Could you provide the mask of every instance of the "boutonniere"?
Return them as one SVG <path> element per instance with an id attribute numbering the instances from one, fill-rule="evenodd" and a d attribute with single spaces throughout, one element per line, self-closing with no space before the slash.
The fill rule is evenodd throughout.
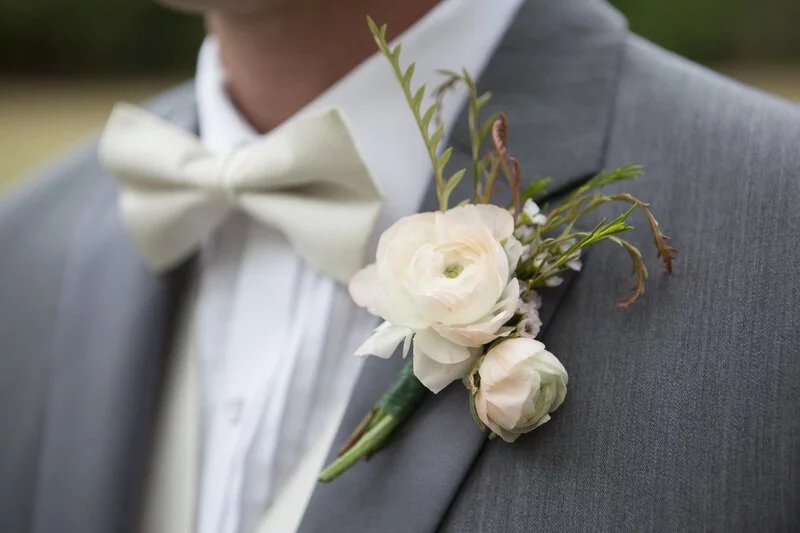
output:
<path id="1" fill-rule="evenodd" d="M 520 166 L 506 146 L 509 125 L 505 114 L 480 117 L 491 94 L 480 94 L 468 72 L 441 71 L 447 78 L 435 92 L 436 103 L 423 110 L 426 87 L 413 88 L 414 63 L 404 69 L 400 63 L 401 46 L 389 47 L 385 28 L 367 20 L 378 47 L 392 67 L 419 128 L 433 167 L 439 211 L 412 215 L 398 221 L 380 236 L 375 262 L 357 273 L 348 284 L 353 301 L 385 320 L 355 353 L 389 358 L 402 343 L 402 354 L 409 360 L 390 387 L 341 448 L 338 458 L 321 472 L 319 481 L 331 482 L 359 461 L 379 451 L 430 393 L 436 394 L 458 380 L 470 391 L 464 409 L 470 409 L 478 429 L 510 443 L 550 420 L 550 415 L 564 402 L 569 375 L 561 362 L 538 341 L 540 296 L 537 292 L 560 284 L 566 271 L 581 271 L 581 251 L 606 240 L 618 246 L 632 259 L 635 282 L 633 292 L 618 303 L 626 309 L 643 295 L 648 274 L 638 247 L 621 237 L 632 228 L 627 221 L 637 211 L 645 216 L 667 274 L 678 251 L 669 245 L 648 205 L 629 194 L 604 194 L 604 187 L 641 176 L 642 168 L 634 164 L 599 174 L 543 211 L 535 202 L 548 185 L 549 179 L 538 179 L 522 187 Z M 468 113 L 471 144 L 473 195 L 471 200 L 451 207 L 450 194 L 469 171 L 462 169 L 450 174 L 445 170 L 453 148 L 439 149 L 444 129 L 437 119 L 444 93 L 459 83 L 468 86 Z M 605 220 L 590 229 L 581 229 L 580 219 L 604 204 L 619 204 L 624 207 L 614 220 Z M 510 206 L 491 203 L 500 186 L 509 187 L 513 200 Z"/>

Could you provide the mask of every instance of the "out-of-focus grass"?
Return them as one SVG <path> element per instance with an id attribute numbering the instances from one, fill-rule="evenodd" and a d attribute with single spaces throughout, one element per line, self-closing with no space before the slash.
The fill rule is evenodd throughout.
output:
<path id="1" fill-rule="evenodd" d="M 716 64 L 715 69 L 737 80 L 794 101 L 800 102 L 800 64 L 744 63 Z"/>
<path id="2" fill-rule="evenodd" d="M 181 81 L 176 79 L 127 80 L 95 82 L 76 82 L 56 80 L 4 80 L 0 82 L 0 188 L 54 157 L 102 128 L 113 102 L 123 100 L 139 102 Z M 744 82 L 793 100 L 800 101 L 800 68 L 792 65 L 746 64 L 718 65 L 718 70 Z"/>
<path id="3" fill-rule="evenodd" d="M 119 100 L 140 102 L 179 82 L 181 78 L 169 79 L 152 79 L 120 80 L 111 82 L 32 79 L 0 80 L 0 188 L 48 161 L 99 130 L 106 120 L 112 105 Z"/>

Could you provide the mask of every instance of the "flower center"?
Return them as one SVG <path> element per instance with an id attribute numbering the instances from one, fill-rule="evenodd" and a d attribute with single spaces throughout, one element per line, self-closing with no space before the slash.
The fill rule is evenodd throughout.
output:
<path id="1" fill-rule="evenodd" d="M 450 279 L 453 279 L 459 276 L 464 270 L 464 266 L 460 264 L 449 264 L 444 270 L 444 276 Z"/>

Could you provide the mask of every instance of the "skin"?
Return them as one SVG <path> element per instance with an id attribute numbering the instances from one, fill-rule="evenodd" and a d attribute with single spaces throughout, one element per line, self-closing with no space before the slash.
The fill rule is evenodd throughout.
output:
<path id="1" fill-rule="evenodd" d="M 379 24 L 388 23 L 390 39 L 405 31 L 437 4 L 439 0 L 287 0 L 157 0 L 163 4 L 179 10 L 203 13 L 210 32 L 216 36 L 220 44 L 221 58 L 227 73 L 229 95 L 242 113 L 258 131 L 266 132 L 281 124 L 375 52 L 376 48 L 364 19 L 370 14 Z"/>
<path id="2" fill-rule="evenodd" d="M 159 3 L 177 10 L 191 12 L 196 12 L 200 13 L 213 10 L 218 11 L 225 11 L 246 13 L 287 3 L 293 0 L 157 0 Z"/>

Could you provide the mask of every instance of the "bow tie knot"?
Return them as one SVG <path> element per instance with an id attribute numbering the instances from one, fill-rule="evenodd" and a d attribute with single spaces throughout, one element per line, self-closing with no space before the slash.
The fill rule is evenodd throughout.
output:
<path id="1" fill-rule="evenodd" d="M 119 183 L 122 218 L 139 248 L 147 265 L 157 272 L 168 270 L 188 258 L 233 209 L 244 211 L 259 222 L 279 229 L 302 257 L 317 269 L 345 284 L 361 266 L 382 204 L 381 194 L 363 160 L 340 112 L 332 109 L 288 123 L 250 145 L 238 148 L 223 156 L 207 151 L 195 136 L 130 104 L 118 104 L 114 109 L 101 139 L 100 158 Z"/>
<path id="2" fill-rule="evenodd" d="M 214 162 L 205 171 L 198 175 L 197 186 L 206 190 L 215 198 L 233 208 L 237 206 L 239 197 L 243 186 L 241 177 L 237 174 L 237 170 L 241 165 L 243 159 L 247 156 L 245 148 L 237 148 L 223 156 L 216 157 Z"/>

